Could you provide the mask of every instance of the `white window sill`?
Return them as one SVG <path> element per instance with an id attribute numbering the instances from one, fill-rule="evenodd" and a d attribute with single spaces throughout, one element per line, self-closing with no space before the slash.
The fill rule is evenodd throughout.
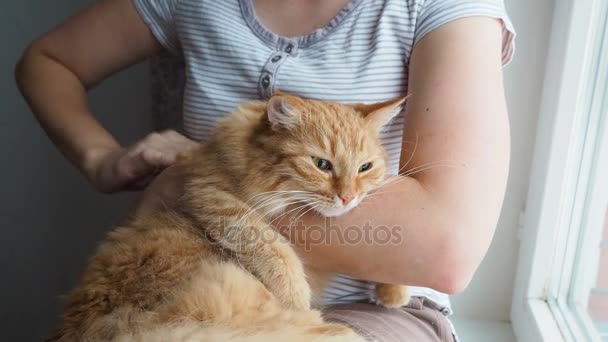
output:
<path id="1" fill-rule="evenodd" d="M 454 325 L 459 338 L 464 342 L 485 342 L 489 341 L 496 342 L 515 342 L 517 341 L 510 323 L 508 322 L 483 320 L 455 315 L 449 318 Z"/>

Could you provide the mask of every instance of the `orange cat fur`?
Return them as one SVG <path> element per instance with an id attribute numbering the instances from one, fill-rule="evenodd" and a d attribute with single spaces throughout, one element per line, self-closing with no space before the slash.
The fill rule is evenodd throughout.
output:
<path id="1" fill-rule="evenodd" d="M 379 129 L 402 110 L 404 98 L 379 104 L 349 106 L 277 94 L 267 102 L 253 102 L 242 105 L 236 112 L 222 121 L 210 141 L 182 155 L 177 165 L 186 175 L 184 194 L 177 207 L 139 218 L 113 230 L 91 259 L 81 282 L 69 295 L 59 330 L 58 341 L 328 341 L 364 341 L 348 328 L 340 325 L 323 322 L 318 311 L 311 309 L 311 284 L 320 284 L 324 275 L 305 268 L 289 243 L 272 229 L 271 222 L 285 211 L 288 205 L 305 205 L 326 216 L 341 215 L 359 204 L 368 192 L 381 183 L 385 176 L 386 157 L 378 136 Z M 409 298 L 404 286 L 378 284 L 379 302 L 389 306 L 403 305 Z"/>

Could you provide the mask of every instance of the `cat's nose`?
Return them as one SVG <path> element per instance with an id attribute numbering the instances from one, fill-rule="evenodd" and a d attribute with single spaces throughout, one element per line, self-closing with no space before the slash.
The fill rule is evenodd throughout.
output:
<path id="1" fill-rule="evenodd" d="M 354 200 L 355 196 L 353 195 L 341 195 L 339 196 L 342 201 L 343 205 L 345 206 L 347 205 Z"/>

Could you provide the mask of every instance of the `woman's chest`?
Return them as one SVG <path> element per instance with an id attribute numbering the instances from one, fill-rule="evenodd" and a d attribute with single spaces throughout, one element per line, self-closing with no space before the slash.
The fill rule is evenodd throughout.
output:
<path id="1" fill-rule="evenodd" d="M 307 35 L 290 38 L 276 35 L 261 24 L 249 0 L 228 0 L 220 2 L 197 2 L 198 6 L 182 6 L 178 21 L 178 34 L 186 62 L 188 77 L 188 87 L 206 89 L 221 88 L 225 93 L 234 88 L 234 95 L 245 99 L 266 98 L 278 90 L 295 92 L 301 95 L 345 102 L 361 101 L 363 96 L 368 95 L 368 101 L 383 100 L 406 87 L 407 66 L 413 39 L 413 25 L 406 15 L 401 14 L 390 0 L 351 0 L 328 25 Z M 381 98 L 374 93 L 390 93 Z"/>
<path id="2" fill-rule="evenodd" d="M 232 111 L 240 102 L 267 98 L 278 90 L 306 97 L 339 102 L 379 102 L 405 94 L 407 90 L 408 59 L 413 40 L 413 28 L 402 8 L 395 6 L 391 0 L 353 0 L 335 17 L 332 23 L 305 36 L 290 38 L 275 35 L 260 24 L 259 19 L 252 15 L 252 7 L 243 7 L 244 0 L 228 0 L 219 2 L 197 2 L 197 6 L 181 6 L 178 21 L 178 34 L 186 62 L 186 85 L 183 110 L 184 125 L 187 133 L 198 140 L 206 140 L 213 130 L 217 121 Z"/>

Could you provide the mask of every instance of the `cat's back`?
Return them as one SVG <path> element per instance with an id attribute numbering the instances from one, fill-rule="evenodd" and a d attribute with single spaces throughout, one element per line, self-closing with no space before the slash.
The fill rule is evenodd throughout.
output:
<path id="1" fill-rule="evenodd" d="M 220 141 L 223 143 L 245 143 L 255 132 L 259 128 L 266 113 L 267 102 L 261 101 L 252 101 L 244 103 L 239 106 L 229 115 L 218 123 L 212 140 Z"/>
<path id="2" fill-rule="evenodd" d="M 253 101 L 242 104 L 229 115 L 220 121 L 209 141 L 202 144 L 197 148 L 183 155 L 180 162 L 187 178 L 195 183 L 205 179 L 209 182 L 219 182 L 227 185 L 234 185 L 234 180 L 243 179 L 250 171 L 248 167 L 250 158 L 259 157 L 260 150 L 255 145 L 255 140 L 264 129 L 266 109 L 267 103 L 262 101 Z M 231 189 L 236 193 L 239 189 Z"/>

